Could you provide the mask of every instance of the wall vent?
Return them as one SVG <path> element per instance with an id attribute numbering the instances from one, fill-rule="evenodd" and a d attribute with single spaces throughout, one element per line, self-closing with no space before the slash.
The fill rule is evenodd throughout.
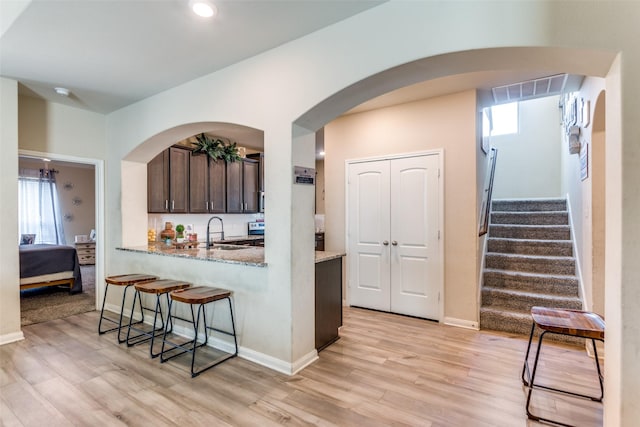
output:
<path id="1" fill-rule="evenodd" d="M 559 74 L 550 76 L 492 88 L 492 92 L 495 104 L 499 104 L 519 101 L 541 97 L 559 94 L 564 91 L 568 78 L 568 74 Z"/>

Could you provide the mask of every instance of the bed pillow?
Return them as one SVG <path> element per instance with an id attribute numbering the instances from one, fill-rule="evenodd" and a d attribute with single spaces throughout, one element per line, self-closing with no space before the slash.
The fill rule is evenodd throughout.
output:
<path id="1" fill-rule="evenodd" d="M 36 235 L 34 234 L 21 234 L 20 246 L 21 245 L 25 245 L 34 244 Z"/>

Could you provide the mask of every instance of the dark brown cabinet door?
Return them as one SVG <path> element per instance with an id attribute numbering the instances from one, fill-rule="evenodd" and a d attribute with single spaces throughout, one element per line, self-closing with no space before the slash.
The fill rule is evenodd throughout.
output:
<path id="1" fill-rule="evenodd" d="M 216 161 L 209 159 L 209 174 L 208 183 L 209 191 L 209 212 L 214 213 L 225 213 L 227 205 L 226 196 L 226 188 L 227 184 L 226 177 L 226 163 L 222 160 L 216 160 Z"/>
<path id="2" fill-rule="evenodd" d="M 153 213 L 161 213 L 169 211 L 169 154 L 168 150 L 164 150 L 148 163 L 147 179 L 148 183 L 148 212 Z"/>
<path id="3" fill-rule="evenodd" d="M 242 191 L 243 187 L 242 178 L 243 178 L 242 169 L 243 161 L 237 161 L 226 164 L 226 198 L 227 206 L 226 213 L 243 213 L 243 202 Z"/>
<path id="4" fill-rule="evenodd" d="M 323 349 L 335 341 L 339 338 L 338 330 L 342 323 L 342 259 L 338 258 L 332 260 L 321 262 L 315 264 L 315 346 L 318 351 Z"/>
<path id="5" fill-rule="evenodd" d="M 247 159 L 242 162 L 243 164 L 243 211 L 247 213 L 253 213 L 258 212 L 259 208 L 258 204 L 259 178 L 259 162 Z"/>
<path id="6" fill-rule="evenodd" d="M 191 153 L 189 161 L 189 212 L 194 213 L 205 213 L 209 212 L 209 164 L 209 156 L 205 154 L 197 154 Z"/>
<path id="7" fill-rule="evenodd" d="M 169 192 L 170 196 L 169 207 L 170 212 L 177 213 L 184 213 L 188 212 L 189 188 L 189 160 L 190 150 L 172 147 L 169 148 L 170 164 L 170 173 Z"/>

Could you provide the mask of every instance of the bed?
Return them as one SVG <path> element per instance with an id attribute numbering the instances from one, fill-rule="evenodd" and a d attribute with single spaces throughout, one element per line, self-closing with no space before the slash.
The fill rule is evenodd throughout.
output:
<path id="1" fill-rule="evenodd" d="M 70 246 L 66 246 L 46 244 L 19 245 L 20 259 L 20 290 L 38 287 L 68 285 L 71 294 L 82 292 L 82 280 L 78 256 L 75 248 Z"/>

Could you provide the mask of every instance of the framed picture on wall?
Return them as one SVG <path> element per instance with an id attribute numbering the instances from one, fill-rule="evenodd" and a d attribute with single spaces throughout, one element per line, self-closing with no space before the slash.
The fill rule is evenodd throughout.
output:
<path id="1" fill-rule="evenodd" d="M 589 143 L 586 141 L 584 141 L 581 146 L 580 155 L 580 168 L 581 168 L 580 172 L 581 180 L 583 181 L 588 178 L 588 151 Z"/>

